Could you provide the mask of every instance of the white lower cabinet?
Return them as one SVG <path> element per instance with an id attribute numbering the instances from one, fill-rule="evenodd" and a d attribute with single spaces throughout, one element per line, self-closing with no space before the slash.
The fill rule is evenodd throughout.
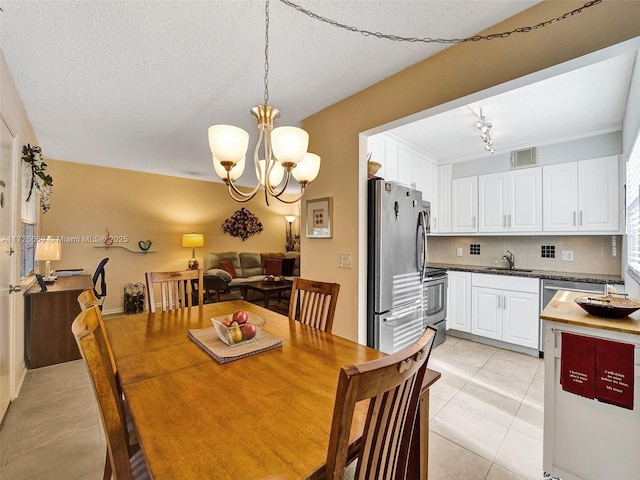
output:
<path id="1" fill-rule="evenodd" d="M 538 348 L 539 336 L 539 280 L 530 278 L 473 273 L 472 277 L 471 298 L 471 333 L 477 335 L 531 348 Z"/>
<path id="2" fill-rule="evenodd" d="M 471 332 L 471 272 L 448 271 L 448 288 L 447 327 L 456 330 L 467 332 Z"/>

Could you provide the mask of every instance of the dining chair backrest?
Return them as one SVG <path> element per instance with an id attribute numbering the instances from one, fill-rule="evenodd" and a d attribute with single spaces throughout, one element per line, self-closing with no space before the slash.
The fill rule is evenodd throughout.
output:
<path id="1" fill-rule="evenodd" d="M 197 270 L 191 270 L 168 272 L 148 272 L 145 274 L 149 303 L 149 309 L 151 313 L 156 311 L 154 284 L 158 284 L 161 292 L 161 297 L 162 311 L 180 309 L 193 306 L 193 293 L 197 287 L 198 305 L 203 305 L 203 272 L 201 268 Z"/>
<path id="2" fill-rule="evenodd" d="M 94 293 L 93 289 L 87 289 L 80 293 L 77 298 L 78 303 L 81 309 L 84 310 L 99 304 L 98 300 Z"/>
<path id="3" fill-rule="evenodd" d="M 117 378 L 117 370 L 111 344 L 108 337 L 101 310 L 100 309 L 98 301 L 93 292 L 94 291 L 89 289 L 80 293 L 77 299 L 78 302 L 82 311 L 94 308 L 92 307 L 98 307 L 96 313 L 109 356 L 111 366 L 114 374 Z"/>
<path id="4" fill-rule="evenodd" d="M 357 461 L 355 480 L 402 480 L 407 478 L 408 454 L 415 422 L 417 417 L 422 387 L 436 330 L 430 326 L 418 341 L 398 352 L 379 359 L 359 364 L 343 366 L 340 370 L 329 443 L 326 467 L 326 479 L 335 480 L 343 478 L 347 461 L 351 426 L 357 401 L 370 400 L 363 434 L 355 457 Z"/>
<path id="5" fill-rule="evenodd" d="M 340 286 L 339 284 L 323 282 L 295 277 L 293 281 L 289 307 L 289 318 L 301 321 L 301 323 L 309 325 L 329 333 L 331 332 Z"/>
<path id="6" fill-rule="evenodd" d="M 87 364 L 102 420 L 107 443 L 107 456 L 111 464 L 112 480 L 128 480 L 132 479 L 126 420 L 124 406 L 110 361 L 109 353 L 100 323 L 98 306 L 93 306 L 84 310 L 77 316 L 72 325 L 72 330 L 81 354 Z"/>

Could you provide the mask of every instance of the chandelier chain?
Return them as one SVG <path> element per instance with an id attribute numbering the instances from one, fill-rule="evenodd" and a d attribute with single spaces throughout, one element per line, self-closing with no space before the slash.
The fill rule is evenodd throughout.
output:
<path id="1" fill-rule="evenodd" d="M 264 104 L 267 105 L 269 97 L 268 86 L 269 60 L 268 62 L 269 52 L 269 0 L 266 0 L 265 7 L 265 62 L 264 85 L 265 90 L 264 93 Z"/>
<path id="2" fill-rule="evenodd" d="M 437 38 L 425 37 L 421 38 L 417 37 L 409 37 L 366 30 L 340 23 L 338 21 L 319 15 L 296 4 L 289 0 L 279 0 L 284 4 L 314 19 L 348 31 L 359 33 L 365 36 L 373 36 L 378 38 L 396 41 L 428 43 L 453 44 L 459 44 L 467 42 L 476 42 L 482 40 L 492 40 L 498 38 L 506 38 L 516 33 L 526 33 L 546 27 L 581 13 L 586 9 L 601 3 L 604 0 L 595 0 L 589 1 L 580 7 L 555 18 L 542 22 L 532 26 L 519 27 L 509 31 L 484 35 L 477 35 L 466 38 Z"/>

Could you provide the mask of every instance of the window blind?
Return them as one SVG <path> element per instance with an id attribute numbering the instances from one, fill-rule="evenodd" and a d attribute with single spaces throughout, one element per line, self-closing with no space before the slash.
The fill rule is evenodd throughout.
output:
<path id="1" fill-rule="evenodd" d="M 626 218 L 627 250 L 627 268 L 640 282 L 640 134 L 636 139 L 627 163 Z"/>

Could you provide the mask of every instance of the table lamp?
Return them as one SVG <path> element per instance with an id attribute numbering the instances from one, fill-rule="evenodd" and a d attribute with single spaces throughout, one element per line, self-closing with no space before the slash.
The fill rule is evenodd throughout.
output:
<path id="1" fill-rule="evenodd" d="M 47 240 L 36 242 L 35 259 L 37 261 L 46 261 L 45 268 L 45 281 L 55 281 L 58 277 L 51 275 L 51 261 L 59 261 L 61 258 L 61 243 L 58 239 L 54 239 L 48 235 Z"/>
<path id="2" fill-rule="evenodd" d="M 204 238 L 203 234 L 190 233 L 192 234 L 183 234 L 182 241 L 182 247 L 192 247 L 192 257 L 188 263 L 188 270 L 197 270 L 199 267 L 199 263 L 195 256 L 195 247 L 204 247 Z"/>

